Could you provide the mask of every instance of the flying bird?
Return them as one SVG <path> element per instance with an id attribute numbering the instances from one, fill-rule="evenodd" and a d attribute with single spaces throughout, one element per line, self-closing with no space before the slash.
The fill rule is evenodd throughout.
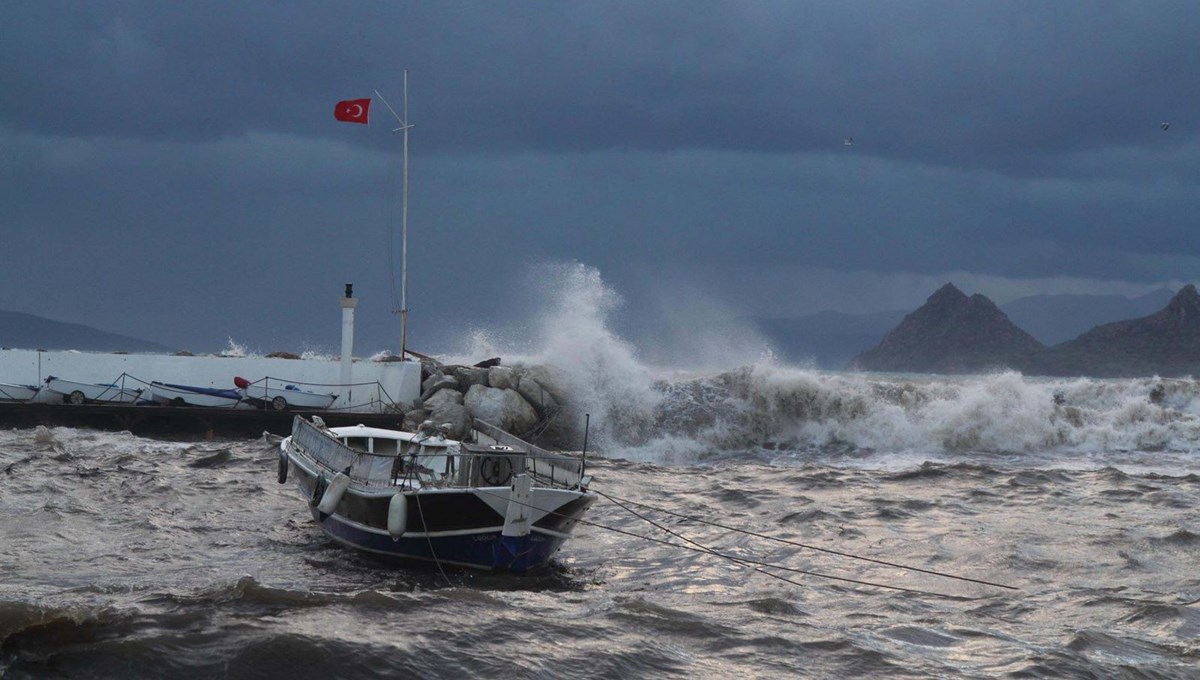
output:
<path id="1" fill-rule="evenodd" d="M 1163 131 L 1165 131 L 1169 128 L 1170 124 L 1167 122 L 1163 122 L 1160 126 Z"/>
<path id="2" fill-rule="evenodd" d="M 851 137 L 847 137 L 843 139 L 843 145 L 846 146 L 852 146 L 853 144 L 853 138 Z"/>

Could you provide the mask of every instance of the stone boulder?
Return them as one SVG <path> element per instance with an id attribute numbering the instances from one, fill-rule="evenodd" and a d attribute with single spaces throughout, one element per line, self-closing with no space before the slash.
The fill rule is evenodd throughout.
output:
<path id="1" fill-rule="evenodd" d="M 537 413 L 516 390 L 491 388 L 480 385 L 473 385 L 468 390 L 465 399 L 465 405 L 474 417 L 481 419 L 519 436 L 531 430 L 538 422 Z"/>
<path id="2" fill-rule="evenodd" d="M 446 389 L 455 390 L 459 390 L 459 383 L 455 378 L 442 375 L 434 375 L 422 383 L 422 393 L 420 399 L 421 403 L 430 398 L 438 392 Z"/>
<path id="3" fill-rule="evenodd" d="M 435 375 L 444 374 L 444 368 L 441 363 L 431 357 L 421 357 L 420 361 L 423 381 Z"/>
<path id="4" fill-rule="evenodd" d="M 558 371 L 549 366 L 541 365 L 523 367 L 520 376 L 522 380 L 527 377 L 531 380 L 536 382 L 540 387 L 554 395 L 556 399 L 570 392 L 568 379 Z"/>
<path id="5" fill-rule="evenodd" d="M 463 395 L 455 389 L 451 388 L 443 388 L 436 392 L 427 399 L 423 400 L 423 408 L 432 412 L 445 405 L 463 405 Z"/>
<path id="6" fill-rule="evenodd" d="M 409 410 L 405 415 L 400 429 L 410 432 L 417 432 L 422 423 L 429 418 L 430 413 L 426 409 L 420 408 Z"/>
<path id="7" fill-rule="evenodd" d="M 487 384 L 491 387 L 501 389 L 516 389 L 519 376 L 511 367 L 497 366 L 488 370 L 488 380 Z"/>
<path id="8" fill-rule="evenodd" d="M 463 388 L 469 388 L 470 386 L 479 385 L 488 386 L 489 369 L 463 366 L 456 366 L 451 369 L 451 373 Z"/>
<path id="9" fill-rule="evenodd" d="M 437 426 L 448 426 L 447 438 L 459 440 L 471 429 L 472 421 L 471 415 L 464 405 L 447 400 L 442 402 L 437 406 L 432 408 L 429 417 Z"/>
<path id="10" fill-rule="evenodd" d="M 544 415 L 555 413 L 559 408 L 558 403 L 552 394 L 536 380 L 529 375 L 523 375 L 520 380 L 516 390 L 539 414 Z"/>

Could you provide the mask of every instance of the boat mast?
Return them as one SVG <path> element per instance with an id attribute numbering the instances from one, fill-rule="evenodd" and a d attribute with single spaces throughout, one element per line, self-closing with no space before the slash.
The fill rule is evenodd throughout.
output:
<path id="1" fill-rule="evenodd" d="M 400 356 L 403 360 L 406 356 L 407 283 L 407 231 L 408 197 L 408 130 L 413 126 L 408 123 L 407 68 L 403 72 L 403 117 L 399 116 L 377 89 L 374 93 L 381 99 L 401 125 L 392 132 L 400 131 L 403 135 L 402 207 L 401 290 L 400 308 L 399 312 L 401 320 L 400 343 Z"/>
<path id="2" fill-rule="evenodd" d="M 407 306 L 407 226 L 408 204 L 408 131 L 410 127 L 408 120 L 407 69 L 404 70 L 403 120 L 402 124 L 403 132 L 402 210 L 402 261 L 401 304 L 400 315 L 401 319 L 400 356 L 402 360 L 406 358 L 406 328 Z"/>

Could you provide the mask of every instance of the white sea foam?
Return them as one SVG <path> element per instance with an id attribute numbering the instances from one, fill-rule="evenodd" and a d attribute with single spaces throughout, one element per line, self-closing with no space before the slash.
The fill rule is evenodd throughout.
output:
<path id="1" fill-rule="evenodd" d="M 245 346 L 238 343 L 230 336 L 228 339 L 228 346 L 223 350 L 218 353 L 218 356 L 238 358 L 243 358 L 253 356 L 253 353 L 249 352 Z"/>
<path id="2" fill-rule="evenodd" d="M 320 349 L 311 348 L 303 350 L 300 355 L 301 359 L 308 360 L 334 361 L 339 359 L 339 355 L 332 354 Z"/>
<path id="3" fill-rule="evenodd" d="M 713 364 L 685 369 L 650 365 L 641 359 L 638 348 L 614 332 L 612 320 L 623 302 L 594 268 L 577 263 L 548 266 L 538 270 L 543 299 L 526 338 L 503 338 L 483 330 L 472 333 L 466 357 L 504 356 L 506 363 L 552 366 L 560 376 L 565 399 L 581 414 L 591 414 L 592 441 L 613 456 L 661 462 L 683 462 L 724 457 L 734 452 L 806 452 L 817 455 L 878 456 L 957 459 L 981 455 L 1006 457 L 1073 454 L 1076 460 L 1102 460 L 1136 451 L 1154 458 L 1200 450 L 1200 391 L 1194 382 L 1147 379 L 1114 380 L 1029 378 L 1013 372 L 961 377 L 909 376 L 823 372 L 781 364 L 768 352 L 752 344 L 762 358 L 732 369 Z M 690 338 L 680 357 L 693 347 L 717 347 L 732 336 L 718 329 L 712 338 Z M 705 356 L 737 356 L 736 352 L 713 352 Z"/>

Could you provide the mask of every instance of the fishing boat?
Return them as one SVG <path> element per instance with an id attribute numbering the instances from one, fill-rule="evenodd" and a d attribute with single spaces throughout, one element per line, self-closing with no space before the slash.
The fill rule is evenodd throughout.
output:
<path id="1" fill-rule="evenodd" d="M 447 439 L 444 429 L 427 422 L 416 432 L 358 426 L 327 428 L 317 415 L 309 421 L 297 415 L 290 435 L 280 443 L 278 481 L 286 484 L 290 471 L 321 530 L 336 543 L 386 559 L 476 569 L 524 573 L 547 566 L 597 497 L 588 488 L 584 459 L 550 453 L 476 418 L 470 442 Z M 406 71 L 404 117 L 397 116 L 404 139 L 400 320 L 400 356 L 406 359 L 408 138 Z M 249 396 L 270 400 L 273 408 L 283 408 L 295 402 L 285 390 L 272 394 L 239 378 L 238 387 Z M 365 122 L 365 107 L 357 106 L 353 122 Z"/>
<path id="2" fill-rule="evenodd" d="M 11 402 L 22 402 L 31 401 L 38 393 L 39 387 L 35 386 L 5 383 L 0 383 L 0 401 Z"/>
<path id="3" fill-rule="evenodd" d="M 280 443 L 278 482 L 286 483 L 290 472 L 321 531 L 338 544 L 386 559 L 492 571 L 524 573 L 547 566 L 597 497 L 588 486 L 584 459 L 545 451 L 478 419 L 474 421 L 474 444 L 447 439 L 443 431 L 426 422 L 417 433 L 359 425 L 327 428 L 318 416 L 309 421 L 297 415 L 291 434 Z"/>
<path id="4" fill-rule="evenodd" d="M 48 376 L 45 381 L 45 387 L 50 393 L 61 396 L 64 403 L 75 405 L 90 403 L 132 403 L 138 400 L 143 390 L 124 387 L 122 384 L 110 383 L 88 384 L 61 379 L 54 376 Z"/>
<path id="5" fill-rule="evenodd" d="M 234 382 L 241 397 L 256 407 L 282 411 L 292 408 L 315 410 L 325 410 L 331 407 L 339 395 L 331 393 L 321 393 L 304 390 L 295 385 L 280 380 L 264 379 L 253 383 L 241 377 L 235 377 Z"/>
<path id="6" fill-rule="evenodd" d="M 245 401 L 241 392 L 235 389 L 222 389 L 164 383 L 156 381 L 151 381 L 149 390 L 144 396 L 148 395 L 149 399 L 155 403 L 172 406 L 194 406 L 222 408 L 254 408 L 251 404 Z"/>

